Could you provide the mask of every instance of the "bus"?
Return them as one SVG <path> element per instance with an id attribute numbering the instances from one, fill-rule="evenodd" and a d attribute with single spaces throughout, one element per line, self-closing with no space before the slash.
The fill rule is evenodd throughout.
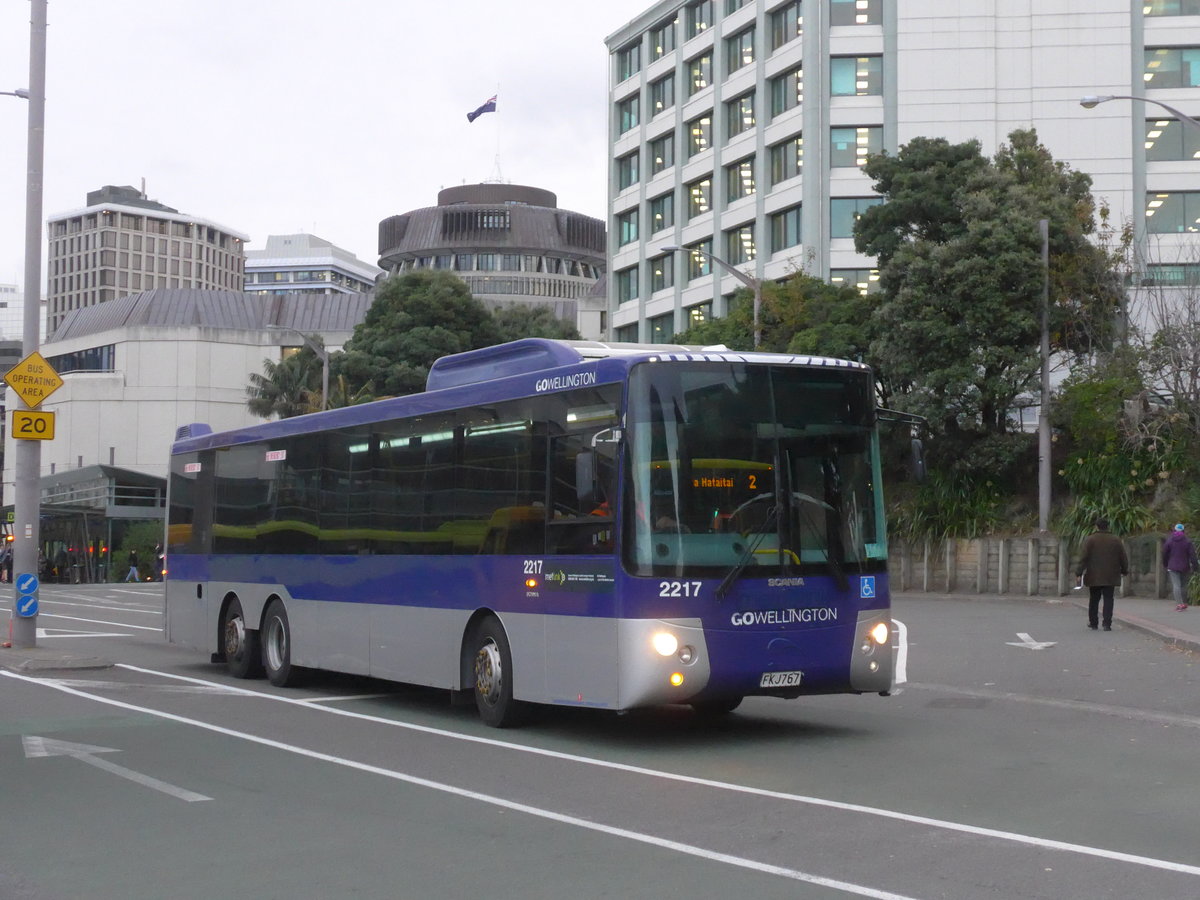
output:
<path id="1" fill-rule="evenodd" d="M 683 703 L 703 714 L 727 714 L 749 695 L 791 698 L 814 694 L 891 692 L 894 666 L 878 426 L 871 369 L 861 363 L 807 356 L 686 347 L 527 339 L 441 358 L 430 369 L 425 392 L 216 433 L 201 423 L 180 428 L 171 453 L 167 521 L 166 638 L 205 652 L 239 678 L 264 676 L 285 687 L 312 670 L 327 670 L 442 688 L 475 705 L 486 725 L 510 727 L 536 703 L 613 710 Z"/>

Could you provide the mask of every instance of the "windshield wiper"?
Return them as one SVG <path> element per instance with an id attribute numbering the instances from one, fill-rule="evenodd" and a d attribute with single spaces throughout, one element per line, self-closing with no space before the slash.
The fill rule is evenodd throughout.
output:
<path id="1" fill-rule="evenodd" d="M 763 540 L 777 519 L 778 505 L 773 505 L 769 511 L 762 525 L 739 559 L 722 580 L 715 593 L 718 601 L 723 600 L 734 582 L 753 558 Z M 759 499 L 774 496 L 770 494 L 761 494 L 741 506 L 738 510 Z"/>

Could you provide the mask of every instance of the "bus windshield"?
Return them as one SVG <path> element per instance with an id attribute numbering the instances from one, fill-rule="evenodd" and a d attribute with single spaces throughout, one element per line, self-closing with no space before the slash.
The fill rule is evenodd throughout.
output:
<path id="1" fill-rule="evenodd" d="M 697 362 L 666 366 L 648 362 L 632 370 L 629 389 L 623 562 L 633 575 L 716 575 L 744 565 L 748 574 L 860 573 L 880 570 L 887 559 L 871 377 L 864 369 L 729 362 Z"/>

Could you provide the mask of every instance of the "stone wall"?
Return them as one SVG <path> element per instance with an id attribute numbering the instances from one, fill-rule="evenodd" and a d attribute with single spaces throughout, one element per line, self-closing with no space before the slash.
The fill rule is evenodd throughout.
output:
<path id="1" fill-rule="evenodd" d="M 1078 550 L 1056 535 L 1041 537 L 992 537 L 976 539 L 951 539 L 913 544 L 892 540 L 889 551 L 892 590 L 946 593 L 1006 594 L 1029 596 L 1064 596 L 1075 584 L 1074 566 Z M 1162 538 L 1152 535 L 1125 537 L 1131 572 L 1121 585 L 1120 595 L 1165 597 L 1167 588 L 1166 578 L 1160 564 Z"/>

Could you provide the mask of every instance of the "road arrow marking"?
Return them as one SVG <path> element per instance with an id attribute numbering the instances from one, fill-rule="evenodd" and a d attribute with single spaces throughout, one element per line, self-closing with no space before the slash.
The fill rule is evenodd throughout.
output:
<path id="1" fill-rule="evenodd" d="M 23 743 L 26 759 L 59 756 L 68 756 L 142 785 L 188 802 L 206 801 L 212 798 L 186 790 L 112 763 L 107 760 L 99 758 L 95 754 L 119 752 L 117 749 L 63 741 L 35 736 L 23 736 Z"/>
<path id="2" fill-rule="evenodd" d="M 1039 650 L 1054 646 L 1056 642 L 1035 641 L 1028 633 L 1017 633 L 1018 638 L 1021 638 L 1020 642 L 1005 642 L 1009 645 L 1034 650 Z"/>

